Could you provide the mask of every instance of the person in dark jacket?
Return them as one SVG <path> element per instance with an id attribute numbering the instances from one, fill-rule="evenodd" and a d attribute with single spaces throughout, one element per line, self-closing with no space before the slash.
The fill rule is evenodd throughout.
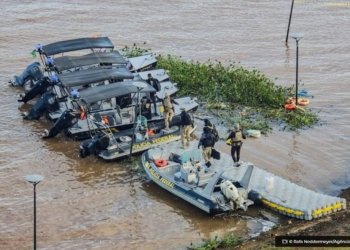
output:
<path id="1" fill-rule="evenodd" d="M 238 123 L 234 125 L 234 130 L 231 132 L 226 140 L 226 143 L 231 146 L 231 155 L 234 162 L 234 166 L 238 167 L 240 164 L 239 165 L 240 155 L 240 151 L 243 143 L 242 140 L 246 138 L 241 129 Z"/>
<path id="2" fill-rule="evenodd" d="M 157 92 L 161 90 L 161 86 L 158 79 L 154 78 L 151 74 L 150 72 L 148 75 L 148 79 L 145 81 L 149 84 L 154 88 Z M 151 92 L 150 94 L 150 98 L 152 101 L 154 105 L 154 115 L 158 116 L 157 109 L 156 98 L 157 100 L 156 92 Z"/>
<path id="3" fill-rule="evenodd" d="M 180 108 L 181 112 L 180 116 L 181 120 L 180 126 L 181 124 L 181 137 L 183 149 L 189 146 L 189 142 L 191 138 L 191 133 L 193 122 L 190 116 L 186 111 L 185 108 Z"/>
<path id="4" fill-rule="evenodd" d="M 204 127 L 202 135 L 199 142 L 198 147 L 199 149 L 202 145 L 202 151 L 206 166 L 209 167 L 211 166 L 211 162 L 210 161 L 212 153 L 212 149 L 215 143 L 215 139 L 214 136 L 211 131 L 208 127 Z"/>
<path id="5" fill-rule="evenodd" d="M 209 119 L 204 119 L 204 125 L 203 130 L 204 132 L 204 128 L 209 128 L 211 132 L 212 133 L 213 133 L 215 139 L 215 143 L 216 142 L 220 139 L 219 136 L 218 132 L 215 126 L 215 125 L 212 124 Z"/>
<path id="6" fill-rule="evenodd" d="M 141 103 L 141 115 L 146 117 L 148 120 L 152 119 L 151 108 L 151 100 L 150 102 L 149 98 L 142 98 Z"/>

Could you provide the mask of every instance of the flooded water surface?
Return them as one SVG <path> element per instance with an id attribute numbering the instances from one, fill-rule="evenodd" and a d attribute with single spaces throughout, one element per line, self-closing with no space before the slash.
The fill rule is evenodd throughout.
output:
<path id="1" fill-rule="evenodd" d="M 205 61 L 218 60 L 228 64 L 233 61 L 251 69 L 256 68 L 283 86 L 289 86 L 295 83 L 295 63 L 296 45 L 293 39 L 289 38 L 289 48 L 284 45 L 290 7 L 289 1 L 276 0 L 272 1 L 215 0 L 207 1 L 94 1 L 90 0 L 60 1 L 17 1 L 3 0 L 0 24 L 0 108 L 0 249 L 28 249 L 32 248 L 33 218 L 33 188 L 23 177 L 33 173 L 42 174 L 45 178 L 37 187 L 37 243 L 39 249 L 184 249 L 192 244 L 198 244 L 203 239 L 231 232 L 243 237 L 256 234 L 257 228 L 263 228 L 265 223 L 240 216 L 211 217 L 146 180 L 144 173 L 136 169 L 140 162 L 109 163 L 93 158 L 79 159 L 78 154 L 78 143 L 61 136 L 51 140 L 41 140 L 40 133 L 51 124 L 43 119 L 39 121 L 24 121 L 19 113 L 30 108 L 30 103 L 23 106 L 16 101 L 22 90 L 9 87 L 6 82 L 15 74 L 20 74 L 32 60 L 30 53 L 37 43 L 46 44 L 57 41 L 96 35 L 109 36 L 118 49 L 134 43 L 144 44 L 156 53 L 182 56 L 186 60 Z M 245 140 L 242 151 L 242 158 L 252 162 L 260 167 L 308 188 L 328 194 L 337 194 L 350 183 L 350 111 L 349 107 L 350 51 L 350 6 L 348 1 L 300 1 L 295 1 L 291 32 L 303 33 L 304 37 L 299 41 L 299 76 L 301 87 L 308 90 L 313 96 L 310 106 L 320 117 L 322 125 L 295 133 L 276 128 L 266 137 Z M 228 147 L 221 145 L 222 149 L 228 151 Z"/>

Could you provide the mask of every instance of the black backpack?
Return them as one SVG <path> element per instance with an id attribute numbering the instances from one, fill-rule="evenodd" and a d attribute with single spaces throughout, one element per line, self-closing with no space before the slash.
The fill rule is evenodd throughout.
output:
<path id="1" fill-rule="evenodd" d="M 152 84 L 154 88 L 155 88 L 157 92 L 161 90 L 161 85 L 158 79 L 153 78 L 152 81 L 153 79 L 153 84 Z"/>
<path id="2" fill-rule="evenodd" d="M 212 131 L 212 132 L 214 136 L 215 142 L 219 141 L 220 138 L 219 137 L 218 131 L 216 129 L 214 125 Z"/>

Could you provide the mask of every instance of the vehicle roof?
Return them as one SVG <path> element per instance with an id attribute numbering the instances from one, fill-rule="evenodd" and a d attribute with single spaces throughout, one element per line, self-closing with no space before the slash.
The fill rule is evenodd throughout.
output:
<path id="1" fill-rule="evenodd" d="M 116 97 L 122 96 L 127 94 L 136 93 L 138 92 L 138 87 L 133 84 L 138 83 L 142 81 L 136 81 L 138 82 L 127 80 L 129 81 L 120 82 L 116 82 L 111 84 L 105 85 L 96 86 L 94 87 L 85 89 L 79 92 L 80 96 L 80 99 L 85 101 L 85 102 L 89 104 L 94 103 L 98 101 L 109 99 Z M 150 85 L 145 82 L 141 82 L 145 84 L 144 88 L 140 89 L 140 93 L 144 93 L 155 92 L 157 91 Z"/>
<path id="2" fill-rule="evenodd" d="M 113 43 L 112 43 L 108 37 L 89 37 L 85 38 L 81 38 L 61 41 L 45 45 L 42 48 L 42 53 L 46 55 L 46 56 L 50 56 L 66 52 L 86 49 L 103 48 L 108 48 L 113 49 L 114 47 Z"/>
<path id="3" fill-rule="evenodd" d="M 68 87 L 80 86 L 95 83 L 101 82 L 107 80 L 114 80 L 133 79 L 134 77 L 132 73 L 125 67 L 115 68 L 109 68 L 96 67 L 88 69 L 76 71 L 69 73 L 59 74 L 58 77 L 63 86 Z"/>
<path id="4" fill-rule="evenodd" d="M 76 68 L 84 66 L 100 64 L 125 64 L 127 63 L 123 56 L 117 51 L 114 51 L 110 52 L 96 52 L 89 54 L 81 56 L 65 56 L 59 57 L 54 59 L 54 64 L 56 69 L 60 72 L 69 69 Z"/>

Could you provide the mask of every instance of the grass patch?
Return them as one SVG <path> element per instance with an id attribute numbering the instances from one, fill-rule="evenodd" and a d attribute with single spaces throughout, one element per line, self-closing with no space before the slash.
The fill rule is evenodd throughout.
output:
<path id="1" fill-rule="evenodd" d="M 187 249 L 196 250 L 205 250 L 224 249 L 232 249 L 232 247 L 234 247 L 242 243 L 242 240 L 232 234 L 228 234 L 221 238 L 217 237 L 217 236 L 213 239 L 208 240 L 201 245 L 196 247 L 190 247 Z"/>
<path id="2" fill-rule="evenodd" d="M 159 55 L 158 58 L 157 68 L 162 68 L 168 71 L 172 81 L 178 83 L 180 97 L 187 95 L 197 97 L 199 101 L 203 102 L 212 113 L 219 116 L 223 122 L 229 125 L 238 122 L 246 129 L 256 129 L 265 134 L 271 131 L 273 125 L 278 125 L 284 129 L 291 130 L 301 129 L 313 126 L 319 122 L 318 116 L 307 108 L 288 111 L 283 108 L 284 103 L 289 97 L 294 96 L 295 91 L 294 86 L 288 87 L 277 86 L 273 81 L 257 70 L 248 70 L 234 63 L 225 66 L 219 61 L 213 61 L 209 60 L 205 63 L 190 61 L 188 62 L 179 57 L 168 55 Z M 127 56 L 136 56 L 151 52 L 151 49 L 141 49 L 135 44 L 131 47 L 125 47 L 122 51 Z"/>

